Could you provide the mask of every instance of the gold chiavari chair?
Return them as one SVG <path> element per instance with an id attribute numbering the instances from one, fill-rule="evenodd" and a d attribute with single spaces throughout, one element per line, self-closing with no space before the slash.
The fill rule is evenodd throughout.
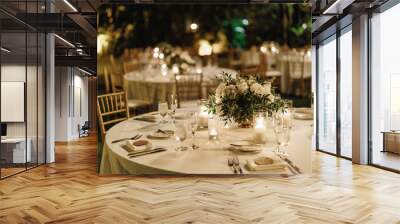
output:
<path id="1" fill-rule="evenodd" d="M 118 123 L 124 121 L 129 118 L 129 112 L 127 98 L 127 92 L 118 92 L 116 93 L 111 93 L 97 96 L 97 110 L 98 114 L 99 124 L 101 131 L 103 142 L 105 137 L 106 132 L 109 128 Z"/>
<path id="2" fill-rule="evenodd" d="M 178 107 L 181 108 L 183 104 L 184 105 L 190 105 L 194 103 L 198 100 L 202 98 L 202 94 L 203 74 L 201 73 L 184 73 L 180 75 L 175 75 L 175 80 L 177 97 L 178 101 Z"/>

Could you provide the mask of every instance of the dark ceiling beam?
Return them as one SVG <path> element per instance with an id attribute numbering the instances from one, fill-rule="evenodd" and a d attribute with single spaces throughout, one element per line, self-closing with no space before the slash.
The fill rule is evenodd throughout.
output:
<path id="1" fill-rule="evenodd" d="M 81 67 L 86 67 L 92 70 L 92 71 L 96 71 L 97 67 L 97 61 L 95 57 L 87 56 L 55 56 L 55 65 L 58 66 L 62 66 Z"/>
<path id="2" fill-rule="evenodd" d="M 84 30 L 90 38 L 90 39 L 95 38 L 96 38 L 97 32 L 97 31 L 88 21 L 88 20 L 81 15 L 79 14 L 67 14 L 67 16 Z"/>

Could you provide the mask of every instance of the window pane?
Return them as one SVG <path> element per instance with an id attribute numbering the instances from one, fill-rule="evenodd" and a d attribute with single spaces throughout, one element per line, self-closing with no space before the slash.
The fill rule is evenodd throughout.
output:
<path id="1" fill-rule="evenodd" d="M 318 51 L 318 100 L 317 104 L 318 110 L 318 148 L 321 150 L 333 153 L 336 153 L 336 42 L 333 36 L 333 40 L 319 46 Z"/>
<path id="2" fill-rule="evenodd" d="M 340 110 L 341 132 L 341 155 L 347 157 L 352 158 L 352 34 L 351 30 L 341 35 L 340 40 L 340 104 Z"/>
<path id="3" fill-rule="evenodd" d="M 400 170 L 400 157 L 398 153 L 400 153 L 400 133 L 394 132 L 400 130 L 400 107 L 399 103 L 400 89 L 400 65 L 398 55 L 400 51 L 400 46 L 398 42 L 400 39 L 400 30 L 395 28 L 400 20 L 400 5 L 397 5 L 392 8 L 380 14 L 374 15 L 371 20 L 372 30 L 372 75 L 371 79 L 372 95 L 371 101 L 372 141 L 372 162 L 376 164 L 394 169 Z"/>

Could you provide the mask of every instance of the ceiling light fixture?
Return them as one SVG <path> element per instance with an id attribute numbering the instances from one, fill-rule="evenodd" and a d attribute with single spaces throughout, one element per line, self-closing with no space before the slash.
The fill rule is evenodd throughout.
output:
<path id="1" fill-rule="evenodd" d="M 78 11 L 68 0 L 64 0 L 64 3 L 68 5 L 74 12 L 78 12 Z"/>
<path id="2" fill-rule="evenodd" d="M 58 39 L 62 41 L 66 44 L 73 48 L 76 48 L 76 46 L 70 42 L 60 36 L 56 34 L 53 35 L 58 38 Z"/>
<path id="3" fill-rule="evenodd" d="M 0 47 L 1 51 L 3 51 L 7 53 L 10 53 L 12 51 L 4 47 L 1 47 L 1 49 Z"/>
<path id="4" fill-rule="evenodd" d="M 83 69 L 78 67 L 78 71 L 79 70 L 84 73 L 90 76 L 94 75 L 93 74 Z"/>
<path id="5" fill-rule="evenodd" d="M 337 15 L 342 14 L 344 9 L 345 9 L 352 4 L 356 0 L 337 0 L 333 2 L 328 8 L 324 10 L 322 14 L 325 15 Z"/>

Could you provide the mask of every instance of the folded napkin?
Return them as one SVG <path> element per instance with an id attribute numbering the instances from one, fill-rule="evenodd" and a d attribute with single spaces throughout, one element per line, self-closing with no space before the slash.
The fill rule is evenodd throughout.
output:
<path id="1" fill-rule="evenodd" d="M 260 165 L 256 164 L 254 160 L 247 160 L 246 165 L 247 168 L 251 171 L 261 171 L 272 170 L 276 170 L 283 169 L 287 167 L 287 164 L 277 157 L 273 156 L 267 156 L 273 160 L 273 163 L 271 164 Z"/>
<path id="2" fill-rule="evenodd" d="M 135 146 L 133 143 L 136 141 L 134 140 L 127 140 L 126 142 L 125 140 L 124 147 L 125 145 L 124 149 L 129 152 L 139 152 L 148 150 L 152 148 L 152 146 L 151 142 L 148 142 L 148 144 L 141 146 Z"/>

